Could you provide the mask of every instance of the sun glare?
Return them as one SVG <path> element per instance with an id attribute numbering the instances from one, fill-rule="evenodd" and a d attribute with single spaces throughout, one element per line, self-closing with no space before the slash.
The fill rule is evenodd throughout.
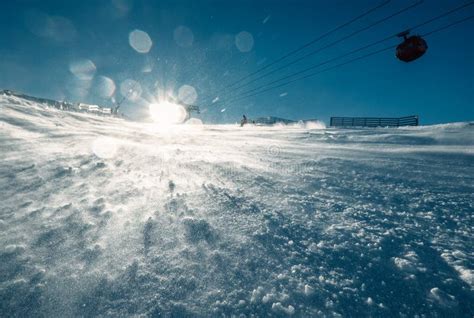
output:
<path id="1" fill-rule="evenodd" d="M 158 103 L 153 103 L 149 105 L 149 109 L 150 115 L 154 122 L 163 125 L 168 125 L 179 124 L 184 122 L 187 116 L 186 111 L 183 106 L 167 101 L 163 101 Z"/>

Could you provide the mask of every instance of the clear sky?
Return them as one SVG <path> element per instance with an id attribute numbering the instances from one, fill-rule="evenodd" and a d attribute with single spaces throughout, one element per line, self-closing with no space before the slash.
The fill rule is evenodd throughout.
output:
<path id="1" fill-rule="evenodd" d="M 296 0 L 250 1 L 172 0 L 168 1 L 84 0 L 57 1 L 47 0 L 3 1 L 0 13 L 0 89 L 10 89 L 38 96 L 111 106 L 131 87 L 141 90 L 141 96 L 129 96 L 122 110 L 133 118 L 144 118 L 148 115 L 146 102 L 167 94 L 183 98 L 200 106 L 204 111 L 201 117 L 205 122 L 219 123 L 236 122 L 245 113 L 251 118 L 270 115 L 293 119 L 318 118 L 328 123 L 329 116 L 398 116 L 418 114 L 423 124 L 474 120 L 474 19 L 467 22 L 426 37 L 429 48 L 426 54 L 418 60 L 407 64 L 396 59 L 393 49 L 298 82 L 246 99 L 231 102 L 233 94 L 247 91 L 291 73 L 321 62 L 401 31 L 466 2 L 457 0 L 431 0 L 302 61 L 236 90 L 224 89 L 228 85 L 294 49 L 375 6 L 385 0 L 336 1 Z M 417 1 L 392 0 L 389 4 L 311 46 L 293 58 L 317 49 Z M 474 5 L 414 31 L 421 34 L 474 14 Z M 394 38 L 358 55 L 398 43 L 399 39 Z M 221 100 L 211 103 L 216 95 Z M 293 60 L 289 58 L 277 66 Z"/>

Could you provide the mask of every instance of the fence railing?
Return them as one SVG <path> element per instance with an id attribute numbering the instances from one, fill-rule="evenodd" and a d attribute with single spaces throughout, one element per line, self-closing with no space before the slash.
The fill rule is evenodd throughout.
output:
<path id="1" fill-rule="evenodd" d="M 419 126 L 419 118 L 416 114 L 412 116 L 409 116 L 397 118 L 389 118 L 367 117 L 331 117 L 330 122 L 330 126 L 335 127 L 389 127 L 412 126 Z"/>

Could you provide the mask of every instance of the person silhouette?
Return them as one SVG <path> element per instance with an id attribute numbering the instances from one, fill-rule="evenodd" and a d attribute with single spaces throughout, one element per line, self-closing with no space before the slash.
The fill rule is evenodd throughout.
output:
<path id="1" fill-rule="evenodd" d="M 247 125 L 248 121 L 246 115 L 243 115 L 243 117 L 241 121 L 241 127 L 243 127 L 246 123 Z"/>

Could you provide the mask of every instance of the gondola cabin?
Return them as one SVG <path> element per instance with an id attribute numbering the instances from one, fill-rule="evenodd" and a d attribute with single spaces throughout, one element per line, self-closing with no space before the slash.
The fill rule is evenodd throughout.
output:
<path id="1" fill-rule="evenodd" d="M 406 31 L 399 34 L 398 36 L 403 37 L 404 41 L 396 47 L 396 55 L 399 60 L 406 62 L 410 62 L 415 60 L 419 58 L 425 54 L 428 48 L 426 41 L 420 36 L 416 35 L 410 36 L 408 38 L 409 31 Z"/>

